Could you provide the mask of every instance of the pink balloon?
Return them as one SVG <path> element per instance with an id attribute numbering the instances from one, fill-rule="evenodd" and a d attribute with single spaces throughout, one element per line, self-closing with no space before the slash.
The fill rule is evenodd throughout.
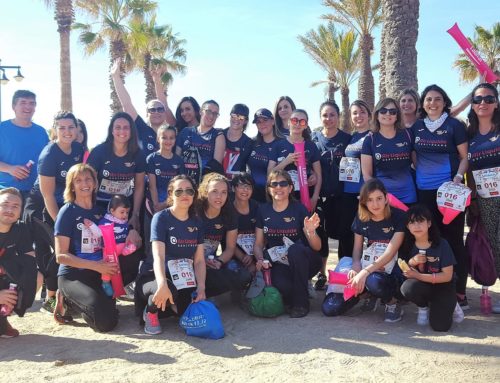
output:
<path id="1" fill-rule="evenodd" d="M 103 236 L 104 247 L 103 250 L 103 259 L 107 262 L 115 262 L 119 266 L 116 249 L 116 243 L 114 235 L 114 223 L 103 225 L 99 225 Z M 111 282 L 114 292 L 113 299 L 118 297 L 126 294 L 123 284 L 122 276 L 120 271 L 111 277 Z M 103 280 L 105 280 L 106 276 L 103 276 Z"/>
<path id="2" fill-rule="evenodd" d="M 391 193 L 387 193 L 387 197 L 389 205 L 393 207 L 394 207 L 406 212 L 410 209 L 402 202 L 392 194 Z"/>
<path id="3" fill-rule="evenodd" d="M 452 222 L 462 211 L 454 209 L 453 209 L 449 207 L 438 206 L 438 210 L 440 211 L 443 216 L 443 224 L 448 224 Z M 471 199 L 471 195 L 469 194 L 466 201 L 466 207 L 470 205 Z"/>
<path id="4" fill-rule="evenodd" d="M 299 143 L 294 143 L 295 152 L 299 152 L 300 154 L 298 161 L 297 169 L 300 189 L 300 196 L 301 202 L 306 208 L 310 213 L 312 209 L 310 201 L 309 188 L 307 182 L 307 176 L 305 156 L 304 149 L 304 142 Z"/>

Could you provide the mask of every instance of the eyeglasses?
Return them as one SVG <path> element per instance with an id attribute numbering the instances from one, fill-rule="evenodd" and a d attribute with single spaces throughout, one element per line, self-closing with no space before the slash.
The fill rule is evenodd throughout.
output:
<path id="1" fill-rule="evenodd" d="M 386 114 L 388 113 L 393 116 L 397 114 L 397 109 L 395 108 L 386 108 L 384 107 L 379 110 L 379 114 Z"/>
<path id="2" fill-rule="evenodd" d="M 231 118 L 236 119 L 242 121 L 244 121 L 248 118 L 246 116 L 237 114 L 230 114 Z"/>
<path id="3" fill-rule="evenodd" d="M 174 195 L 177 197 L 179 197 L 185 194 L 188 196 L 194 196 L 195 192 L 196 191 L 192 188 L 189 188 L 185 189 L 177 189 L 174 191 Z"/>
<path id="4" fill-rule="evenodd" d="M 280 187 L 284 187 L 282 188 L 289 186 L 289 185 L 288 181 L 282 180 L 284 181 L 274 181 L 270 182 L 268 186 L 271 188 L 275 188 L 279 186 Z"/>
<path id="5" fill-rule="evenodd" d="M 302 127 L 306 127 L 308 122 L 306 119 L 301 119 L 294 117 L 295 118 L 291 118 L 290 120 L 293 126 L 294 125 L 300 125 Z"/>
<path id="6" fill-rule="evenodd" d="M 158 107 L 154 108 L 149 108 L 146 110 L 150 113 L 161 113 L 165 112 L 165 108 L 163 107 Z"/>
<path id="7" fill-rule="evenodd" d="M 256 120 L 256 124 L 258 124 L 266 122 L 270 119 L 269 118 L 263 117 L 264 118 L 259 118 Z"/>
<path id="8" fill-rule="evenodd" d="M 240 183 L 236 185 L 236 187 L 241 189 L 248 190 L 252 189 L 252 185 L 243 183 Z"/>
<path id="9" fill-rule="evenodd" d="M 218 117 L 219 115 L 220 114 L 216 111 L 213 111 L 209 109 L 203 109 L 204 112 L 209 116 Z"/>
<path id="10" fill-rule="evenodd" d="M 495 97 L 496 96 L 491 95 L 483 96 L 478 95 L 473 97 L 472 102 L 474 104 L 480 104 L 484 101 L 487 104 L 493 104 L 497 101 Z"/>

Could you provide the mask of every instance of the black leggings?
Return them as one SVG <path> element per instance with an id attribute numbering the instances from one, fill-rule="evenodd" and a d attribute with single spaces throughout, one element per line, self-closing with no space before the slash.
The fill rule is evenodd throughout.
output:
<path id="1" fill-rule="evenodd" d="M 454 281 L 446 283 L 433 284 L 427 283 L 414 279 L 407 279 L 401 287 L 401 292 L 406 299 L 414 303 L 419 307 L 425 307 L 429 306 L 429 321 L 431 328 L 435 331 L 440 331 L 445 332 L 449 330 L 452 324 L 452 317 L 457 301 Z"/>
<path id="2" fill-rule="evenodd" d="M 116 301 L 106 295 L 102 287 L 101 274 L 90 270 L 72 270 L 69 275 L 59 276 L 58 280 L 59 284 L 59 288 L 65 298 L 76 311 L 80 312 L 83 318 L 91 328 L 99 332 L 107 332 L 113 330 L 116 326 L 118 322 L 118 311 L 116 308 Z"/>
<path id="3" fill-rule="evenodd" d="M 351 226 L 358 209 L 358 204 L 357 195 L 346 193 L 341 194 L 343 195 L 326 198 L 324 205 L 324 211 L 326 223 L 325 227 L 327 236 L 333 239 L 338 239 L 339 243 L 338 252 L 338 258 L 340 259 L 345 256 L 352 257 L 354 238 L 354 234 L 351 229 Z"/>
<path id="4" fill-rule="evenodd" d="M 302 244 L 295 243 L 288 250 L 288 256 L 289 266 L 279 263 L 273 263 L 271 271 L 272 283 L 280 292 L 285 303 L 294 307 L 302 307 L 309 308 L 308 289 L 308 280 L 318 273 L 322 264 L 321 256 L 316 252 Z"/>
<path id="5" fill-rule="evenodd" d="M 443 217 L 437 207 L 436 198 L 437 190 L 418 190 L 418 201 L 429 208 L 433 216 L 435 224 L 437 222 L 442 237 L 446 239 L 450 245 L 454 254 L 457 263 L 454 269 L 457 276 L 456 287 L 456 292 L 459 294 L 465 294 L 468 275 L 467 258 L 467 252 L 465 247 L 463 238 L 464 236 L 465 213 L 460 213 L 450 224 L 446 225 L 442 223 Z"/>

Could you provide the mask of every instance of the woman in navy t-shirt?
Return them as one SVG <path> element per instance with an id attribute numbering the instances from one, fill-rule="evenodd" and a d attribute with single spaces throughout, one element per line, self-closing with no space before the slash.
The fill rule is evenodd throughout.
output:
<path id="1" fill-rule="evenodd" d="M 468 147 L 466 132 L 464 124 L 450 116 L 451 100 L 443 89 L 436 85 L 430 85 L 423 90 L 420 100 L 421 107 L 419 119 L 411 128 L 414 139 L 415 162 L 418 202 L 428 207 L 443 236 L 451 246 L 457 262 L 455 271 L 457 275 L 457 283 L 456 288 L 459 301 L 463 309 L 469 308 L 466 296 L 467 271 L 466 252 L 463 239 L 465 218 L 465 213 L 460 213 L 448 226 L 442 223 L 442 216 L 437 207 L 436 197 L 438 188 L 444 183 L 451 181 L 458 183 L 462 182 L 468 167 L 467 153 Z"/>
<path id="2" fill-rule="evenodd" d="M 272 283 L 280 292 L 285 303 L 290 306 L 290 317 L 296 318 L 305 317 L 309 313 L 308 280 L 318 272 L 321 266 L 321 257 L 319 253 L 321 246 L 321 240 L 316 232 L 320 222 L 318 215 L 314 213 L 310 218 L 305 207 L 293 199 L 293 181 L 286 170 L 272 170 L 268 177 L 268 191 L 271 202 L 261 205 L 257 213 L 254 252 L 257 270 L 262 270 L 264 258 L 269 260 L 271 265 Z"/>

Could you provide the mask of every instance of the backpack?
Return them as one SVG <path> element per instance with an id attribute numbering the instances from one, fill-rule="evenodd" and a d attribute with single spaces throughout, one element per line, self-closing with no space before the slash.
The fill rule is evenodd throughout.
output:
<path id="1" fill-rule="evenodd" d="M 497 276 L 494 262 L 494 258 L 492 250 L 487 238 L 484 227 L 479 218 L 476 218 L 472 224 L 472 226 L 467 236 L 465 245 L 468 253 L 469 272 L 473 280 L 477 283 L 484 286 L 491 286 L 495 284 Z"/>

